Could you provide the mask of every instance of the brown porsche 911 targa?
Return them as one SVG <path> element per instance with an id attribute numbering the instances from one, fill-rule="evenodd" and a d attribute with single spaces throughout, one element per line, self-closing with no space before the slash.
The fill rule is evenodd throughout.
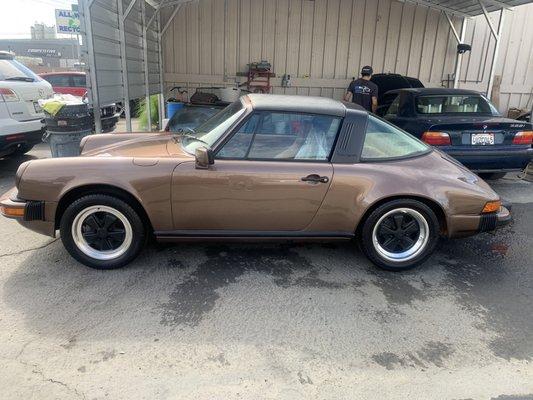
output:
<path id="1" fill-rule="evenodd" d="M 421 263 L 432 253 L 440 236 L 462 237 L 497 228 L 512 219 L 508 209 L 502 205 L 499 197 L 486 183 L 456 161 L 357 106 L 323 98 L 252 94 L 243 97 L 217 114 L 194 131 L 175 134 L 110 134 L 89 136 L 82 140 L 80 157 L 29 161 L 21 165 L 16 175 L 16 187 L 0 201 L 2 214 L 37 232 L 52 236 L 59 230 L 65 247 L 75 259 L 93 268 L 110 269 L 126 265 L 138 255 L 149 234 L 163 241 L 208 240 L 359 240 L 364 253 L 379 267 L 400 271 Z"/>

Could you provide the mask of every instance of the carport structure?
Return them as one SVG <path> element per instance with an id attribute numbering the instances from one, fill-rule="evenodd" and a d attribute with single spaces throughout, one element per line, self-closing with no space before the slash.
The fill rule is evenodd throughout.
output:
<path id="1" fill-rule="evenodd" d="M 257 61 L 252 54 L 259 45 L 258 56 L 278 57 L 282 54 L 285 60 L 277 75 L 293 73 L 292 87 L 282 87 L 279 81 L 273 92 L 322 95 L 338 97 L 351 77 L 360 66 L 382 58 L 385 72 L 388 56 L 394 65 L 386 71 L 403 73 L 399 67 L 405 58 L 408 66 L 411 62 L 409 52 L 417 46 L 421 48 L 418 63 L 418 73 L 429 57 L 432 63 L 452 63 L 450 86 L 459 87 L 462 61 L 469 18 L 483 15 L 490 30 L 492 44 L 484 47 L 483 77 L 488 69 L 488 78 L 484 90 L 490 97 L 493 86 L 504 21 L 504 11 L 533 1 L 527 0 L 378 0 L 371 2 L 359 0 L 79 0 L 82 23 L 83 47 L 88 76 L 89 99 L 95 107 L 119 101 L 125 106 L 127 130 L 132 131 L 130 100 L 159 94 L 159 121 L 164 117 L 164 95 L 169 88 L 177 84 L 189 86 L 232 86 L 243 82 L 238 74 L 248 62 Z M 253 9 L 258 1 L 261 12 L 261 38 L 255 43 L 248 37 L 248 50 L 237 55 L 237 41 L 241 47 L 244 36 L 255 36 L 259 34 L 254 26 L 255 13 Z M 218 65 L 197 72 L 187 64 L 187 57 L 199 60 L 195 64 L 202 64 L 202 52 L 211 52 Z M 386 8 L 388 26 L 384 34 L 375 27 L 371 35 L 366 32 L 381 20 L 378 11 Z M 382 54 L 365 58 L 364 49 L 371 40 L 370 46 L 377 47 L 384 41 Z M 423 35 L 415 32 L 419 10 L 426 10 Z M 398 25 L 395 54 L 389 56 L 387 52 L 393 40 L 392 24 Z M 404 10 L 407 6 L 413 14 L 409 29 L 404 32 Z M 432 26 L 430 16 L 438 22 L 432 43 L 427 40 L 426 33 Z M 185 59 L 187 74 L 177 73 L 172 64 Z M 428 82 L 435 84 L 444 83 L 445 67 Z M 292 71 L 289 58 L 293 52 L 299 52 L 299 57 Z M 208 38 L 202 38 L 205 21 L 210 21 Z M 189 34 L 192 42 L 198 42 L 196 50 L 188 51 Z M 291 30 L 298 23 L 297 42 L 291 37 Z M 150 104 L 147 100 L 148 127 L 152 126 Z M 176 55 L 178 39 L 184 47 L 183 54 Z M 322 13 L 327 10 L 321 30 L 317 29 Z M 185 23 L 176 28 L 179 10 Z M 100 115 L 96 115 L 96 130 L 101 131 Z M 402 7 L 400 20 L 395 20 L 397 7 Z M 497 24 L 488 14 L 492 12 L 498 12 Z M 345 17 L 344 8 L 350 6 L 351 14 Z M 362 25 L 360 38 L 353 34 Z M 442 35 L 442 21 L 449 26 Z M 337 39 L 346 31 L 347 41 Z M 440 49 L 443 55 L 439 60 L 435 49 Z M 336 39 L 334 50 L 327 42 Z M 279 40 L 284 41 L 283 48 L 275 46 Z M 409 41 L 406 55 L 403 41 Z M 333 62 L 331 74 L 325 68 Z M 321 65 L 321 73 L 316 73 L 316 65 Z M 342 59 L 343 51 L 351 54 Z M 281 20 L 286 26 L 278 29 Z M 330 14 L 329 7 L 337 11 Z M 375 14 L 367 10 L 376 8 Z M 423 53 L 426 47 L 432 52 Z"/>

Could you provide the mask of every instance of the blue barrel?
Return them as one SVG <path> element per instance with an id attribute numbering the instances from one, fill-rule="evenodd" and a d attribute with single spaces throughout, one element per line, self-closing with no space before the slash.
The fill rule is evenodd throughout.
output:
<path id="1" fill-rule="evenodd" d="M 184 104 L 181 102 L 167 102 L 167 118 L 171 119 L 175 112 L 184 107 Z"/>

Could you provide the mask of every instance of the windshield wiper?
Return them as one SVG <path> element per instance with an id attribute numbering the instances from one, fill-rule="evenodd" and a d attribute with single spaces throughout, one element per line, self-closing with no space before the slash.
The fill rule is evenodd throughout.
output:
<path id="1" fill-rule="evenodd" d="M 30 77 L 20 76 L 16 76 L 12 77 L 9 77 L 4 79 L 4 81 L 21 81 L 30 82 L 34 82 L 34 79 Z"/>

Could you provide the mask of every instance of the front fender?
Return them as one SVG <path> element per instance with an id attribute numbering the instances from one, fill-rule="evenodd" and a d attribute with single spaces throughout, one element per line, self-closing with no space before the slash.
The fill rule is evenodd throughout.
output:
<path id="1" fill-rule="evenodd" d="M 127 192 L 135 198 L 144 209 L 154 229 L 163 230 L 172 230 L 170 193 L 171 177 L 172 171 L 176 164 L 175 160 L 167 159 L 152 165 L 135 165 L 132 158 L 120 157 L 78 157 L 74 158 L 50 159 L 33 161 L 26 168 L 19 184 L 19 197 L 28 200 L 40 200 L 52 205 L 57 205 L 65 195 L 75 190 L 89 186 L 96 191 L 99 184 L 114 187 Z M 47 218 L 53 218 L 51 214 L 47 212 Z"/>

